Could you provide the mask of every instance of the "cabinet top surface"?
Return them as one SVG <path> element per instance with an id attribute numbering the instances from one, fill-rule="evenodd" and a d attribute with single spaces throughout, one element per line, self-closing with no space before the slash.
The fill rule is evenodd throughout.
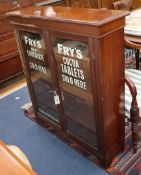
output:
<path id="1" fill-rule="evenodd" d="M 23 8 L 18 10 L 7 13 L 7 16 L 16 16 L 29 19 L 29 18 L 34 19 L 32 18 L 36 18 L 44 20 L 51 20 L 68 22 L 79 23 L 88 24 L 88 23 L 92 25 L 99 26 L 114 20 L 123 17 L 129 14 L 128 13 L 127 11 L 121 11 L 102 9 L 97 9 L 79 8 L 61 7 L 43 6 L 31 6 L 29 7 Z"/>

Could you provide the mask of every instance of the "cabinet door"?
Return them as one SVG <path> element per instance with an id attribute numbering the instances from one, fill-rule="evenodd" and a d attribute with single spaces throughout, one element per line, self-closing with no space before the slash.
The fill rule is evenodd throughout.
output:
<path id="1" fill-rule="evenodd" d="M 97 147 L 96 128 L 95 123 L 94 106 L 92 86 L 91 71 L 91 60 L 89 54 L 89 46 L 87 38 L 83 39 L 70 39 L 66 37 L 62 37 L 58 35 L 52 35 L 52 41 L 54 57 L 56 63 L 57 75 L 58 81 L 62 96 L 63 107 L 67 125 L 67 132 L 81 140 L 86 143 L 94 147 Z"/>
<path id="2" fill-rule="evenodd" d="M 45 48 L 45 43 L 43 38 L 41 34 L 39 33 L 32 32 L 26 31 L 19 31 L 20 41 L 21 41 L 23 57 L 25 66 L 27 70 L 26 69 L 29 78 L 29 82 L 31 83 L 27 84 L 32 87 L 33 94 L 35 99 L 36 100 L 32 102 L 36 104 L 37 112 L 39 113 L 44 117 L 56 123 L 56 124 L 59 123 L 59 115 L 57 109 L 57 107 L 54 100 L 54 95 L 56 95 L 55 89 L 53 83 L 53 79 L 51 71 L 51 64 Z"/>

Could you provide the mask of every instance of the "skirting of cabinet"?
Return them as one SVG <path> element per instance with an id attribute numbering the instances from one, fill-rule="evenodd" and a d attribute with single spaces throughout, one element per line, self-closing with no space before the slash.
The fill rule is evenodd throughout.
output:
<path id="1" fill-rule="evenodd" d="M 23 73 L 22 67 L 21 65 L 21 61 L 19 57 L 19 55 L 15 55 L 14 57 L 13 55 L 6 58 L 7 59 L 0 60 L 0 83 L 1 83 L 18 75 Z"/>

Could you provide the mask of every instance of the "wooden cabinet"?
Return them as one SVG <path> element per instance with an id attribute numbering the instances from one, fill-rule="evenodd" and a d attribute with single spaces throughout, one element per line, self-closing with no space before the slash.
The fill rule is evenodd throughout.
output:
<path id="1" fill-rule="evenodd" d="M 23 72 L 21 63 L 17 49 L 15 36 L 14 35 L 14 31 L 12 27 L 9 23 L 9 22 L 6 18 L 5 13 L 10 11 L 15 10 L 18 8 L 21 8 L 26 6 L 31 5 L 31 0 L 27 0 L 21 1 L 20 0 L 19 7 L 16 5 L 18 5 L 16 0 L 11 1 L 9 0 L 3 0 L 1 1 L 0 2 L 0 82 L 4 82 L 4 81 L 9 79 Z"/>
<path id="2" fill-rule="evenodd" d="M 20 11 L 21 13 L 12 12 L 7 14 L 11 22 L 15 28 L 18 41 L 18 45 L 22 55 L 22 59 L 28 86 L 32 101 L 35 114 L 38 121 L 42 121 L 44 124 L 51 125 L 59 132 L 74 140 L 90 152 L 94 154 L 100 159 L 101 163 L 105 167 L 109 165 L 114 156 L 124 149 L 124 101 L 122 101 L 124 94 L 124 27 L 126 12 L 122 13 L 103 9 L 99 10 L 78 8 L 48 7 L 30 7 Z"/>

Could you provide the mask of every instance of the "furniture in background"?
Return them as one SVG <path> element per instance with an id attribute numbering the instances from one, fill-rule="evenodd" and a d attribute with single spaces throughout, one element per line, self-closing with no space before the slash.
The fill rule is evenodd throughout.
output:
<path id="1" fill-rule="evenodd" d="M 94 0 L 65 0 L 67 1 L 67 5 L 71 7 L 87 8 L 97 8 L 98 7 L 97 4 L 99 2 L 95 2 Z"/>
<path id="2" fill-rule="evenodd" d="M 16 31 L 16 35 L 18 39 L 18 44 L 22 55 L 22 59 L 28 86 L 33 106 L 37 121 L 46 125 L 50 125 L 55 128 L 57 132 L 65 137 L 72 139 L 88 151 L 96 155 L 101 162 L 101 166 L 108 166 L 116 155 L 124 149 L 125 131 L 124 114 L 120 111 L 124 111 L 124 102 L 121 108 L 119 108 L 121 101 L 120 96 L 124 94 L 124 67 L 123 52 L 124 32 L 125 16 L 129 13 L 118 11 L 114 13 L 112 10 L 101 9 L 97 10 L 84 8 L 46 7 L 31 7 L 25 9 L 21 9 L 21 13 L 11 12 L 7 14 Z"/>
<path id="3" fill-rule="evenodd" d="M 125 48 L 126 46 L 127 50 L 130 50 L 130 53 L 127 55 L 130 57 L 131 61 L 134 59 L 135 59 L 136 65 L 136 69 L 139 70 L 140 68 L 140 54 L 141 44 L 138 44 L 133 42 L 128 39 L 129 38 L 125 36 L 124 42 L 125 40 Z M 129 58 L 124 58 L 127 59 Z"/>
<path id="4" fill-rule="evenodd" d="M 116 10 L 129 10 L 130 11 L 132 7 L 132 0 L 118 0 L 120 1 L 113 2 L 113 9 Z"/>
<path id="5" fill-rule="evenodd" d="M 9 22 L 6 18 L 5 13 L 20 8 L 31 5 L 31 0 L 21 0 L 18 4 L 18 0 L 1 0 L 0 3 L 0 83 L 1 83 L 22 73 L 23 73 L 21 62 L 17 48 L 16 41 L 14 34 L 14 31 Z"/>
<path id="6" fill-rule="evenodd" d="M 13 145 L 6 145 L 16 156 L 30 168 L 32 169 L 32 167 L 28 159 L 25 155 L 17 146 Z"/>
<path id="7" fill-rule="evenodd" d="M 140 67 L 140 57 L 141 41 L 141 8 L 138 9 L 130 12 L 130 16 L 129 14 L 126 18 L 125 28 L 124 33 L 125 31 L 125 43 L 126 47 L 130 48 L 130 49 L 132 48 L 134 56 L 136 60 L 136 69 L 139 69 Z"/>
<path id="8" fill-rule="evenodd" d="M 125 32 L 124 30 L 127 39 L 131 41 L 136 43 L 141 44 L 141 8 L 139 8 L 130 12 L 130 16 L 129 14 L 126 18 L 125 28 Z"/>
<path id="9" fill-rule="evenodd" d="M 74 7 L 79 7 L 94 8 L 106 8 L 111 9 L 113 8 L 113 4 L 112 6 L 113 2 L 119 1 L 117 0 L 65 0 L 68 2 L 69 6 Z M 132 9 L 134 9 L 140 7 L 141 7 L 141 1 L 139 0 L 132 0 Z"/>
<path id="10" fill-rule="evenodd" d="M 33 171 L 31 166 L 26 156 L 25 155 L 18 147 L 14 146 L 6 146 L 4 142 L 0 141 L 0 174 L 5 175 L 12 175 L 10 174 L 17 175 L 35 175 L 37 174 Z"/>
<path id="11" fill-rule="evenodd" d="M 139 117 L 141 113 L 140 111 L 141 109 L 140 101 L 141 99 L 140 91 L 141 83 L 141 72 L 137 70 L 133 69 L 125 69 L 125 118 L 126 120 L 126 117 L 131 124 L 132 138 L 132 143 L 133 153 L 136 153 L 138 150 L 139 132 Z"/>
<path id="12" fill-rule="evenodd" d="M 67 4 L 66 0 L 32 0 L 34 5 L 39 6 L 44 6 L 48 5 L 53 6 L 67 6 Z"/>
<path id="13" fill-rule="evenodd" d="M 141 39 L 141 9 L 137 9 L 137 10 L 132 11 L 129 13 L 131 14 L 126 17 L 125 30 L 124 29 L 125 36 L 124 43 L 127 48 L 133 50 L 132 54 L 127 55 L 130 56 L 131 59 L 136 59 L 136 66 L 131 68 L 126 69 L 125 71 L 127 79 L 131 81 L 130 89 L 127 86 L 125 88 L 125 103 L 126 115 L 129 121 L 131 121 L 132 125 L 132 129 L 133 133 L 135 147 L 134 150 L 135 152 L 137 149 L 137 144 L 139 136 L 139 134 L 138 130 L 141 123 L 140 116 L 141 118 L 141 92 L 140 94 L 141 88 L 141 71 L 136 69 L 140 69 L 140 59 Z M 133 106 L 134 111 L 136 111 L 135 117 L 134 118 L 130 117 L 130 104 L 134 105 Z M 129 89 L 131 92 L 130 94 Z"/>
<path id="14" fill-rule="evenodd" d="M 129 38 L 125 36 L 125 63 L 130 64 L 133 60 L 134 58 L 136 61 L 136 69 L 139 69 L 140 55 L 139 57 L 140 53 L 141 45 L 139 44 L 137 44 L 131 41 L 130 40 Z M 125 33 L 130 32 L 132 32 L 133 28 L 131 27 L 136 28 L 136 31 L 139 30 L 139 29 L 138 30 L 140 24 L 138 20 L 138 23 L 137 20 L 134 15 L 137 14 L 137 17 L 139 17 L 138 13 L 139 15 L 140 13 L 136 11 L 141 11 L 139 10 L 135 10 L 127 17 L 126 18 L 126 22 Z M 114 10 L 126 10 L 130 11 L 132 7 L 132 0 L 119 0 L 121 1 L 117 1 L 113 3 L 113 6 Z M 135 32 L 134 30 L 134 34 L 136 34 Z M 134 18 L 130 17 L 133 16 Z M 141 14 L 140 17 L 141 18 Z M 140 20 L 141 23 L 141 19 Z M 137 22 L 134 22 L 135 21 Z M 141 30 L 141 27 L 140 29 Z M 140 31 L 139 32 L 141 33 Z"/>

